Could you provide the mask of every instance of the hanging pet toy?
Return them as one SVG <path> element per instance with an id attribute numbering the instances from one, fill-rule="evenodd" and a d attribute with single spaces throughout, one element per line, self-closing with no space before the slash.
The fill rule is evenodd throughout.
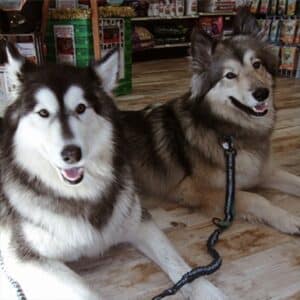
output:
<path id="1" fill-rule="evenodd" d="M 236 151 L 233 145 L 233 136 L 225 136 L 221 144 L 222 148 L 223 148 L 226 162 L 226 194 L 224 212 L 224 219 L 214 218 L 212 221 L 217 227 L 208 239 L 207 244 L 207 250 L 213 259 L 211 263 L 205 266 L 200 266 L 195 268 L 183 275 L 181 279 L 171 288 L 167 289 L 157 296 L 151 299 L 154 300 L 159 300 L 164 298 L 175 294 L 185 285 L 189 283 L 202 276 L 209 275 L 217 271 L 221 267 L 222 263 L 222 258 L 214 247 L 218 241 L 221 233 L 231 226 L 234 218 L 234 211 L 235 189 L 235 161 Z"/>

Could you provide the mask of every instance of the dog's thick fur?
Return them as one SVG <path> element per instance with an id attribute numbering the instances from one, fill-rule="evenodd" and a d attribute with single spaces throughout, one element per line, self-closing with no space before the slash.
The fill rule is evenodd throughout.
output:
<path id="1" fill-rule="evenodd" d="M 4 46 L 7 59 L 7 66 L 12 82 L 16 87 L 15 97 L 5 113 L 1 143 L 0 216 L 0 252 L 6 273 L 0 267 L 0 300 L 16 299 L 16 292 L 9 283 L 8 276 L 18 282 L 23 290 L 27 300 L 86 300 L 103 299 L 63 262 L 75 260 L 83 256 L 97 256 L 113 245 L 123 242 L 129 242 L 159 265 L 175 283 L 190 268 L 176 252 L 162 232 L 156 227 L 147 213 L 143 214 L 133 181 L 119 122 L 118 112 L 109 95 L 113 88 L 117 75 L 117 52 L 112 52 L 101 61 L 88 68 L 82 69 L 64 65 L 53 65 L 35 66 L 20 56 L 12 45 Z M 205 279 L 200 279 L 182 290 L 186 299 L 224 299 L 222 293 Z"/>
<path id="2" fill-rule="evenodd" d="M 236 203 L 238 215 L 261 221 L 270 225 L 283 232 L 294 234 L 300 234 L 300 218 L 292 215 L 270 203 L 267 199 L 248 190 L 255 187 L 274 188 L 300 197 L 300 178 L 275 167 L 270 154 L 270 142 L 275 120 L 275 110 L 272 97 L 273 83 L 272 76 L 276 69 L 276 60 L 269 48 L 260 38 L 260 32 L 255 19 L 245 9 L 241 9 L 235 20 L 233 37 L 223 41 L 213 40 L 200 30 L 194 30 L 192 37 L 192 78 L 190 91 L 183 96 L 161 105 L 154 105 L 139 111 L 123 111 L 122 117 L 127 141 L 131 148 L 131 158 L 138 187 L 141 194 L 177 200 L 186 205 L 213 209 L 222 213 L 224 205 L 225 185 L 225 162 L 223 150 L 220 144 L 225 135 L 232 135 L 237 152 L 236 163 Z"/>

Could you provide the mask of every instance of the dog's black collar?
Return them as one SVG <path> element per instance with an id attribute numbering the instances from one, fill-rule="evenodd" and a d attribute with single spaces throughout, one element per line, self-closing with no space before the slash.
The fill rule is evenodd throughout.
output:
<path id="1" fill-rule="evenodd" d="M 266 110 L 263 112 L 256 112 L 254 111 L 249 107 L 243 104 L 234 97 L 232 96 L 229 97 L 229 98 L 234 106 L 235 106 L 241 110 L 247 113 L 248 114 L 259 117 L 263 116 L 267 114 L 268 110 Z"/>

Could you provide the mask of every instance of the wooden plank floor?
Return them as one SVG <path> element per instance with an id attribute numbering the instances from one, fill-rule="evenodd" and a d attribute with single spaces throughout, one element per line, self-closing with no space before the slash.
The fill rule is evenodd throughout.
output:
<path id="1" fill-rule="evenodd" d="M 240 221 L 236 221 L 232 227 L 223 236 L 217 247 L 224 258 L 223 266 L 220 271 L 210 277 L 210 280 L 223 290 L 232 299 L 254 300 L 285 299 L 300 299 L 300 238 L 281 234 L 266 226 L 251 224 Z M 81 263 L 73 266 L 103 295 L 104 299 L 143 300 L 149 299 L 170 285 L 170 281 L 152 262 L 129 246 L 123 245 L 115 248 L 107 253 L 104 257 L 97 261 Z M 174 59 L 170 60 L 138 63 L 134 66 L 133 95 L 117 98 L 117 104 L 124 109 L 135 109 L 154 102 L 162 102 L 185 92 L 189 85 L 189 63 L 187 59 Z M 190 264 L 194 266 L 208 263 L 209 258 L 206 253 L 205 245 L 207 237 L 214 228 L 211 223 L 211 216 L 202 215 L 200 211 L 184 208 L 168 203 L 162 203 L 158 206 L 152 203 L 150 207 L 155 220 L 166 233 L 178 250 Z M 273 148 L 276 161 L 294 173 L 300 175 L 300 80 L 278 79 L 275 94 L 278 117 L 276 128 L 273 138 Z M 280 206 L 300 216 L 300 199 L 273 191 L 261 191 L 265 196 Z M 179 295 L 167 299 L 183 299 Z"/>

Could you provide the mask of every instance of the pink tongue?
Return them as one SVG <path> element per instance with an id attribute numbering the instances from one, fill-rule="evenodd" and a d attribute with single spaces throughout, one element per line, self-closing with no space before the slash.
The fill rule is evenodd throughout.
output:
<path id="1" fill-rule="evenodd" d="M 259 111 L 264 111 L 267 107 L 267 106 L 264 102 L 263 104 L 259 104 L 255 106 L 255 109 Z"/>
<path id="2" fill-rule="evenodd" d="M 78 179 L 82 176 L 83 170 L 82 168 L 70 168 L 72 169 L 68 169 L 62 170 L 62 172 L 63 176 L 67 178 L 68 180 L 72 180 L 73 181 Z"/>

